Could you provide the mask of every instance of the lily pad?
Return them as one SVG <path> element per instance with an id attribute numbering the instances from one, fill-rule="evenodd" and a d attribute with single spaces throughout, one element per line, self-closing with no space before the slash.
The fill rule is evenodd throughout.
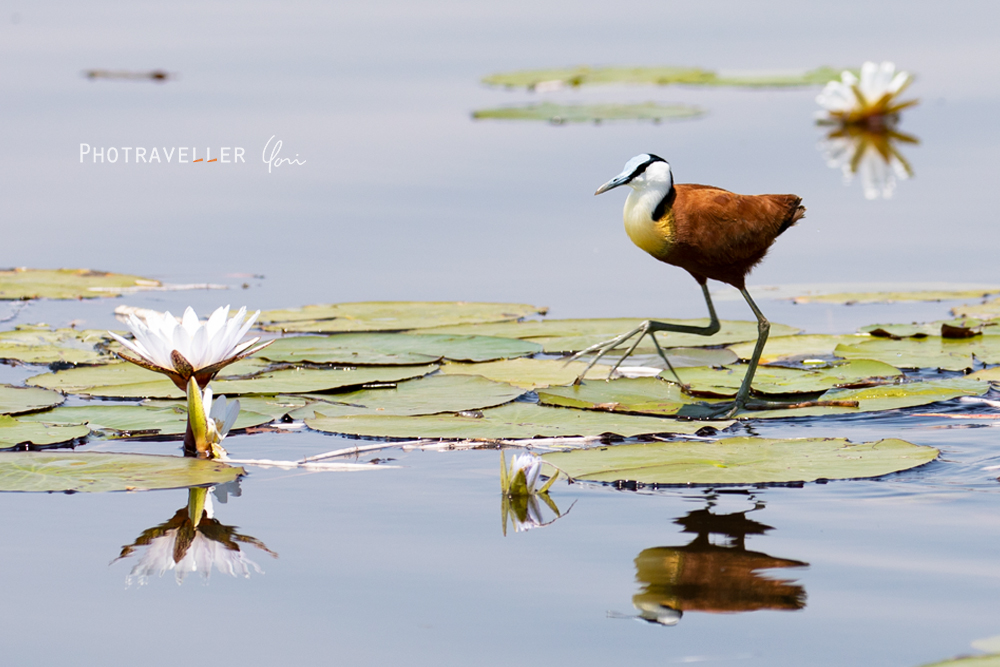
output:
<path id="1" fill-rule="evenodd" d="M 778 367 L 758 366 L 751 386 L 757 393 L 772 394 L 819 393 L 833 388 L 869 382 L 883 381 L 887 378 L 901 377 L 903 373 L 891 365 L 866 359 L 860 359 L 810 371 Z M 692 392 L 723 397 L 735 397 L 747 371 L 746 364 L 721 368 L 687 368 L 677 369 L 680 380 L 690 387 Z"/>
<path id="2" fill-rule="evenodd" d="M 832 357 L 837 346 L 843 344 L 850 344 L 867 341 L 872 338 L 867 335 L 836 335 L 803 334 L 799 335 L 768 336 L 760 361 L 762 364 L 779 363 L 787 360 Z M 728 346 L 728 349 L 738 355 L 740 359 L 750 360 L 755 345 L 755 341 Z"/>
<path id="3" fill-rule="evenodd" d="M 557 104 L 544 101 L 544 103 L 502 107 L 475 111 L 471 116 L 475 119 L 520 120 L 545 121 L 555 124 L 610 121 L 619 120 L 650 120 L 654 121 L 690 119 L 705 115 L 705 110 L 695 106 L 680 104 L 667 105 L 651 102 L 636 104 Z"/>
<path id="4" fill-rule="evenodd" d="M 98 350 L 95 346 L 108 343 L 111 339 L 105 331 L 62 329 L 52 330 L 43 326 L 18 326 L 14 330 L 0 332 L 0 358 L 35 364 L 67 363 L 74 364 L 95 364 L 106 363 L 113 360 L 112 356 Z"/>
<path id="5" fill-rule="evenodd" d="M 341 334 L 329 336 L 299 336 L 279 339 L 260 353 L 260 357 L 278 362 L 306 362 L 316 364 L 371 365 L 409 365 L 433 363 L 444 358 L 457 361 L 481 362 L 527 356 L 542 351 L 539 344 L 507 338 L 445 334 L 368 333 L 364 334 Z"/>
<path id="6" fill-rule="evenodd" d="M 988 294 L 1000 292 L 1000 287 L 987 287 L 987 288 L 967 290 L 925 290 L 881 292 L 845 292 L 841 293 L 800 296 L 791 299 L 796 303 L 827 303 L 851 305 L 856 304 L 890 303 L 903 302 L 932 302 L 986 297 Z"/>
<path id="7" fill-rule="evenodd" d="M 930 664 L 923 665 L 922 667 L 1000 667 L 1000 654 L 965 656 Z"/>
<path id="8" fill-rule="evenodd" d="M 308 306 L 292 309 L 264 311 L 259 319 L 264 329 L 274 331 L 327 333 L 350 332 L 399 331 L 480 322 L 496 322 L 514 320 L 534 314 L 544 314 L 548 309 L 524 304 L 456 302 L 361 302 L 353 303 Z"/>
<path id="9" fill-rule="evenodd" d="M 664 416 L 675 416 L 684 406 L 697 403 L 713 403 L 722 401 L 707 401 L 689 396 L 683 392 L 678 385 L 656 378 L 647 378 L 622 379 L 606 382 L 585 382 L 579 385 L 564 387 L 553 387 L 538 391 L 538 399 L 541 404 L 547 405 L 625 413 L 637 413 Z"/>
<path id="10" fill-rule="evenodd" d="M 75 425 L 67 426 L 52 426 L 20 420 L 3 414 L 0 418 L 0 449 L 7 449 L 23 445 L 47 446 L 66 443 L 87 436 L 90 432 L 86 426 Z"/>
<path id="11" fill-rule="evenodd" d="M 951 313 L 956 317 L 970 317 L 985 320 L 1000 318 L 1000 298 L 995 298 L 980 304 L 968 304 L 952 308 Z"/>
<path id="12" fill-rule="evenodd" d="M 716 72 L 699 68 L 662 66 L 658 67 L 597 67 L 579 66 L 570 68 L 527 70 L 495 74 L 485 77 L 482 82 L 488 85 L 534 89 L 551 89 L 563 86 L 571 87 L 605 84 L 642 84 L 665 85 L 674 84 L 712 86 L 772 87 L 820 85 L 840 77 L 841 70 L 827 67 L 806 71 L 801 70 L 781 72 Z"/>
<path id="13" fill-rule="evenodd" d="M 433 365 L 423 366 L 383 366 L 361 367 L 350 369 L 328 369 L 296 368 L 280 370 L 257 375 L 249 379 L 213 381 L 212 388 L 216 394 L 229 396 L 244 394 L 288 394 L 320 392 L 377 383 L 390 383 L 424 376 L 437 370 L 438 366 Z"/>
<path id="14" fill-rule="evenodd" d="M 862 327 L 859 331 L 870 334 L 875 337 L 892 338 L 906 338 L 910 337 L 921 338 L 931 336 L 939 336 L 947 338 L 967 338 L 982 334 L 991 335 L 1000 334 L 1000 327 L 992 323 L 988 323 L 972 318 L 963 318 L 959 319 L 945 320 L 926 323 L 896 324 L 875 324 Z"/>
<path id="15" fill-rule="evenodd" d="M 183 435 L 186 429 L 187 419 L 186 409 L 180 405 L 144 405 L 100 404 L 95 405 L 58 407 L 50 411 L 21 416 L 20 421 L 55 426 L 85 425 L 92 432 L 107 433 L 116 437 L 143 437 Z M 243 409 L 232 428 L 237 430 L 272 422 L 270 415 L 256 413 Z"/>
<path id="16" fill-rule="evenodd" d="M 517 402 L 471 414 L 449 414 L 420 416 L 360 415 L 306 419 L 306 426 L 320 431 L 358 436 L 402 438 L 494 439 L 576 436 L 596 436 L 610 433 L 625 436 L 660 433 L 692 434 L 705 427 L 713 427 L 720 430 L 733 425 L 733 421 L 695 422 L 547 407 L 525 402 Z"/>
<path id="17" fill-rule="evenodd" d="M 525 390 L 506 384 L 492 381 L 480 376 L 437 375 L 399 383 L 396 387 L 369 389 L 330 396 L 309 396 L 318 400 L 289 413 L 295 419 L 317 416 L 339 416 L 355 414 L 400 415 L 429 415 L 447 412 L 457 412 L 478 410 L 508 403 L 523 394 Z"/>
<path id="18" fill-rule="evenodd" d="M 60 404 L 65 400 L 61 393 L 38 388 L 15 387 L 8 385 L 0 385 L 0 414 L 11 415 L 37 411 L 47 409 Z"/>
<path id="19" fill-rule="evenodd" d="M 25 452 L 0 453 L 0 491 L 31 492 L 98 492 L 132 490 L 167 489 L 228 483 L 246 474 L 243 468 L 230 466 L 218 461 L 166 456 L 90 452 L 68 453 Z"/>
<path id="20" fill-rule="evenodd" d="M 524 339 L 542 344 L 546 353 L 559 354 L 577 352 L 590 346 L 614 338 L 639 326 L 647 320 L 632 318 L 605 318 L 601 319 L 571 319 L 497 323 L 493 324 L 454 326 L 437 328 L 433 332 L 487 335 Z M 662 332 L 655 335 L 663 348 L 719 346 L 758 339 L 757 323 L 744 321 L 722 321 L 720 331 L 712 336 Z M 772 322 L 771 333 L 776 336 L 796 334 L 800 330 Z M 683 325 L 696 326 L 706 326 L 710 321 L 706 318 L 689 320 L 660 320 Z M 655 347 L 646 339 L 636 350 L 641 353 L 655 353 Z"/>
<path id="21" fill-rule="evenodd" d="M 900 368 L 933 368 L 956 371 L 972 368 L 975 360 L 989 364 L 1000 363 L 1000 336 L 989 335 L 962 339 L 943 338 L 939 336 L 930 336 L 922 338 L 905 338 L 900 340 L 874 337 L 866 341 L 850 345 L 838 345 L 835 351 L 836 356 L 852 359 L 862 358 L 882 361 Z"/>
<path id="22" fill-rule="evenodd" d="M 113 288 L 159 287 L 161 282 L 134 276 L 81 269 L 40 270 L 36 269 L 17 268 L 0 271 L 0 300 L 17 300 L 47 298 L 54 299 L 72 299 L 95 298 L 115 295 Z"/>
<path id="23" fill-rule="evenodd" d="M 441 373 L 449 375 L 464 376 L 480 376 L 526 389 L 534 389 L 551 386 L 572 384 L 588 365 L 583 362 L 568 362 L 557 359 L 513 359 L 504 361 L 470 364 L 449 363 L 441 367 Z M 610 371 L 610 366 L 597 365 L 588 372 L 586 377 L 592 379 L 604 379 Z"/>
<path id="24" fill-rule="evenodd" d="M 869 443 L 852 444 L 845 439 L 820 438 L 774 439 L 739 437 L 710 442 L 664 442 L 613 446 L 544 454 L 542 459 L 574 479 L 599 482 L 632 481 L 645 484 L 745 484 L 810 482 L 822 479 L 853 479 L 878 477 L 923 465 L 937 458 L 940 451 L 930 447 L 916 445 L 897 439 L 887 439 Z"/>

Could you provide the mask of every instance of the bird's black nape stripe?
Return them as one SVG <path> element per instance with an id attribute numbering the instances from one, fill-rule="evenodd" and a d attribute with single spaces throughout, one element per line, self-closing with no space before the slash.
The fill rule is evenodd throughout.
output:
<path id="1" fill-rule="evenodd" d="M 676 198 L 676 190 L 672 183 L 670 189 L 653 210 L 652 215 L 653 220 L 658 222 L 667 212 L 672 206 Z"/>
<path id="2" fill-rule="evenodd" d="M 626 184 L 645 171 L 648 166 L 656 162 L 667 162 L 662 158 L 652 154 L 647 154 L 649 159 L 638 166 L 635 169 L 624 183 Z"/>

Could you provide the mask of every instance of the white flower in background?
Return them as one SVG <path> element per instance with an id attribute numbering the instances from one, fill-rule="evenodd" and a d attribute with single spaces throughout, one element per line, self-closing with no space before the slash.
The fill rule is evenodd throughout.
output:
<path id="1" fill-rule="evenodd" d="M 518 472 L 523 472 L 525 479 L 525 483 L 528 493 L 533 493 L 541 470 L 541 458 L 532 453 L 524 453 L 513 457 L 510 470 L 510 477 L 513 481 Z"/>
<path id="2" fill-rule="evenodd" d="M 129 313 L 127 324 L 135 337 L 132 342 L 112 332 L 114 338 L 137 357 L 118 352 L 121 358 L 151 370 L 167 374 L 181 390 L 186 390 L 190 377 L 195 377 L 202 388 L 224 367 L 266 347 L 270 341 L 250 350 L 260 337 L 243 342 L 239 342 L 253 325 L 260 311 L 246 318 L 246 307 L 242 308 L 232 317 L 228 317 L 230 307 L 226 306 L 218 309 L 205 321 L 199 320 L 193 309 L 188 307 L 180 320 L 169 313 L 146 312 L 144 320 Z"/>
<path id="3" fill-rule="evenodd" d="M 849 71 L 842 72 L 840 80 L 829 81 L 816 99 L 817 103 L 824 108 L 828 119 L 846 124 L 865 123 L 877 126 L 889 123 L 903 109 L 916 104 L 917 100 L 898 102 L 897 98 L 912 81 L 912 75 L 903 71 L 897 72 L 894 63 L 886 61 L 879 64 L 869 61 L 862 66 L 860 79 Z"/>
<path id="4" fill-rule="evenodd" d="M 503 451 L 501 452 L 502 523 L 505 536 L 509 517 L 516 532 L 522 532 L 536 527 L 548 525 L 554 521 L 545 522 L 538 502 L 540 498 L 552 511 L 557 519 L 563 515 L 547 493 L 558 476 L 558 471 L 550 477 L 548 481 L 540 487 L 538 486 L 543 460 L 533 453 L 526 453 L 514 456 L 508 469 Z"/>

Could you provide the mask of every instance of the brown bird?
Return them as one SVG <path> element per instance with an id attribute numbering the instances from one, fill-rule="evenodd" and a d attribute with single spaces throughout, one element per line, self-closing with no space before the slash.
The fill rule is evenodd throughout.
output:
<path id="1" fill-rule="evenodd" d="M 711 320 L 707 327 L 698 327 L 650 321 L 629 332 L 581 351 L 573 359 L 597 351 L 589 369 L 603 356 L 632 337 L 637 337 L 615 367 L 635 350 L 642 338 L 648 335 L 669 368 L 673 369 L 653 335 L 657 330 L 709 336 L 719 332 L 720 326 L 706 283 L 709 278 L 738 288 L 758 320 L 758 338 L 749 366 L 732 407 L 725 414 L 730 418 L 747 404 L 751 385 L 769 330 L 769 323 L 752 299 L 745 286 L 745 277 L 762 260 L 777 237 L 804 216 L 801 198 L 794 195 L 739 195 L 716 187 L 693 184 L 674 184 L 669 164 L 657 155 L 641 154 L 628 161 L 620 174 L 600 187 L 596 195 L 626 184 L 632 188 L 624 207 L 625 228 L 631 240 L 656 259 L 686 269 L 701 285 Z"/>

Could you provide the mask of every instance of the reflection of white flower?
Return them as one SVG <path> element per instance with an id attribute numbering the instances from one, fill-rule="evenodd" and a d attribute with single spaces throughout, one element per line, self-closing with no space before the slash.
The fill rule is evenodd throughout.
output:
<path id="1" fill-rule="evenodd" d="M 511 522 L 516 532 L 523 532 L 540 526 L 547 525 L 543 517 L 535 493 L 524 499 L 523 514 L 516 511 L 511 513 Z"/>
<path id="2" fill-rule="evenodd" d="M 904 108 L 916 104 L 916 100 L 897 103 L 896 99 L 913 79 L 909 73 L 901 71 L 897 72 L 894 63 L 886 61 L 879 64 L 869 61 L 862 66 L 860 79 L 847 70 L 842 73 L 840 81 L 829 81 L 816 99 L 817 103 L 824 108 L 830 117 L 845 123 L 861 123 L 894 115 Z"/>
<path id="3" fill-rule="evenodd" d="M 912 169 L 894 145 L 899 142 L 918 143 L 915 138 L 889 129 L 873 132 L 862 129 L 850 129 L 842 128 L 831 133 L 820 142 L 819 146 L 829 167 L 842 170 L 845 185 L 851 183 L 859 175 L 866 199 L 888 198 L 892 196 L 898 180 L 906 180 L 913 175 Z"/>
<path id="4" fill-rule="evenodd" d="M 176 582 L 180 585 L 188 574 L 198 572 L 207 581 L 214 566 L 219 572 L 233 576 L 249 577 L 251 567 L 258 573 L 262 573 L 262 569 L 254 562 L 249 559 L 237 548 L 233 550 L 223 543 L 211 539 L 197 530 L 190 545 L 180 560 L 175 561 L 177 538 L 181 528 L 173 528 L 151 541 L 139 561 L 132 569 L 126 580 L 129 585 L 136 581 L 139 585 L 145 585 L 151 575 L 162 576 L 168 571 L 174 571 Z"/>
<path id="5" fill-rule="evenodd" d="M 254 324 L 259 311 L 247 318 L 245 306 L 229 319 L 229 305 L 218 309 L 204 322 L 200 321 L 192 308 L 188 307 L 180 321 L 169 313 L 148 312 L 144 320 L 130 314 L 127 323 L 135 338 L 132 342 L 112 332 L 112 336 L 127 349 L 136 354 L 138 358 L 123 354 L 118 355 L 138 365 L 169 375 L 182 390 L 186 388 L 187 380 L 194 375 L 202 387 L 223 367 L 262 349 L 266 344 L 250 349 L 259 338 L 240 343 L 241 339 Z"/>

